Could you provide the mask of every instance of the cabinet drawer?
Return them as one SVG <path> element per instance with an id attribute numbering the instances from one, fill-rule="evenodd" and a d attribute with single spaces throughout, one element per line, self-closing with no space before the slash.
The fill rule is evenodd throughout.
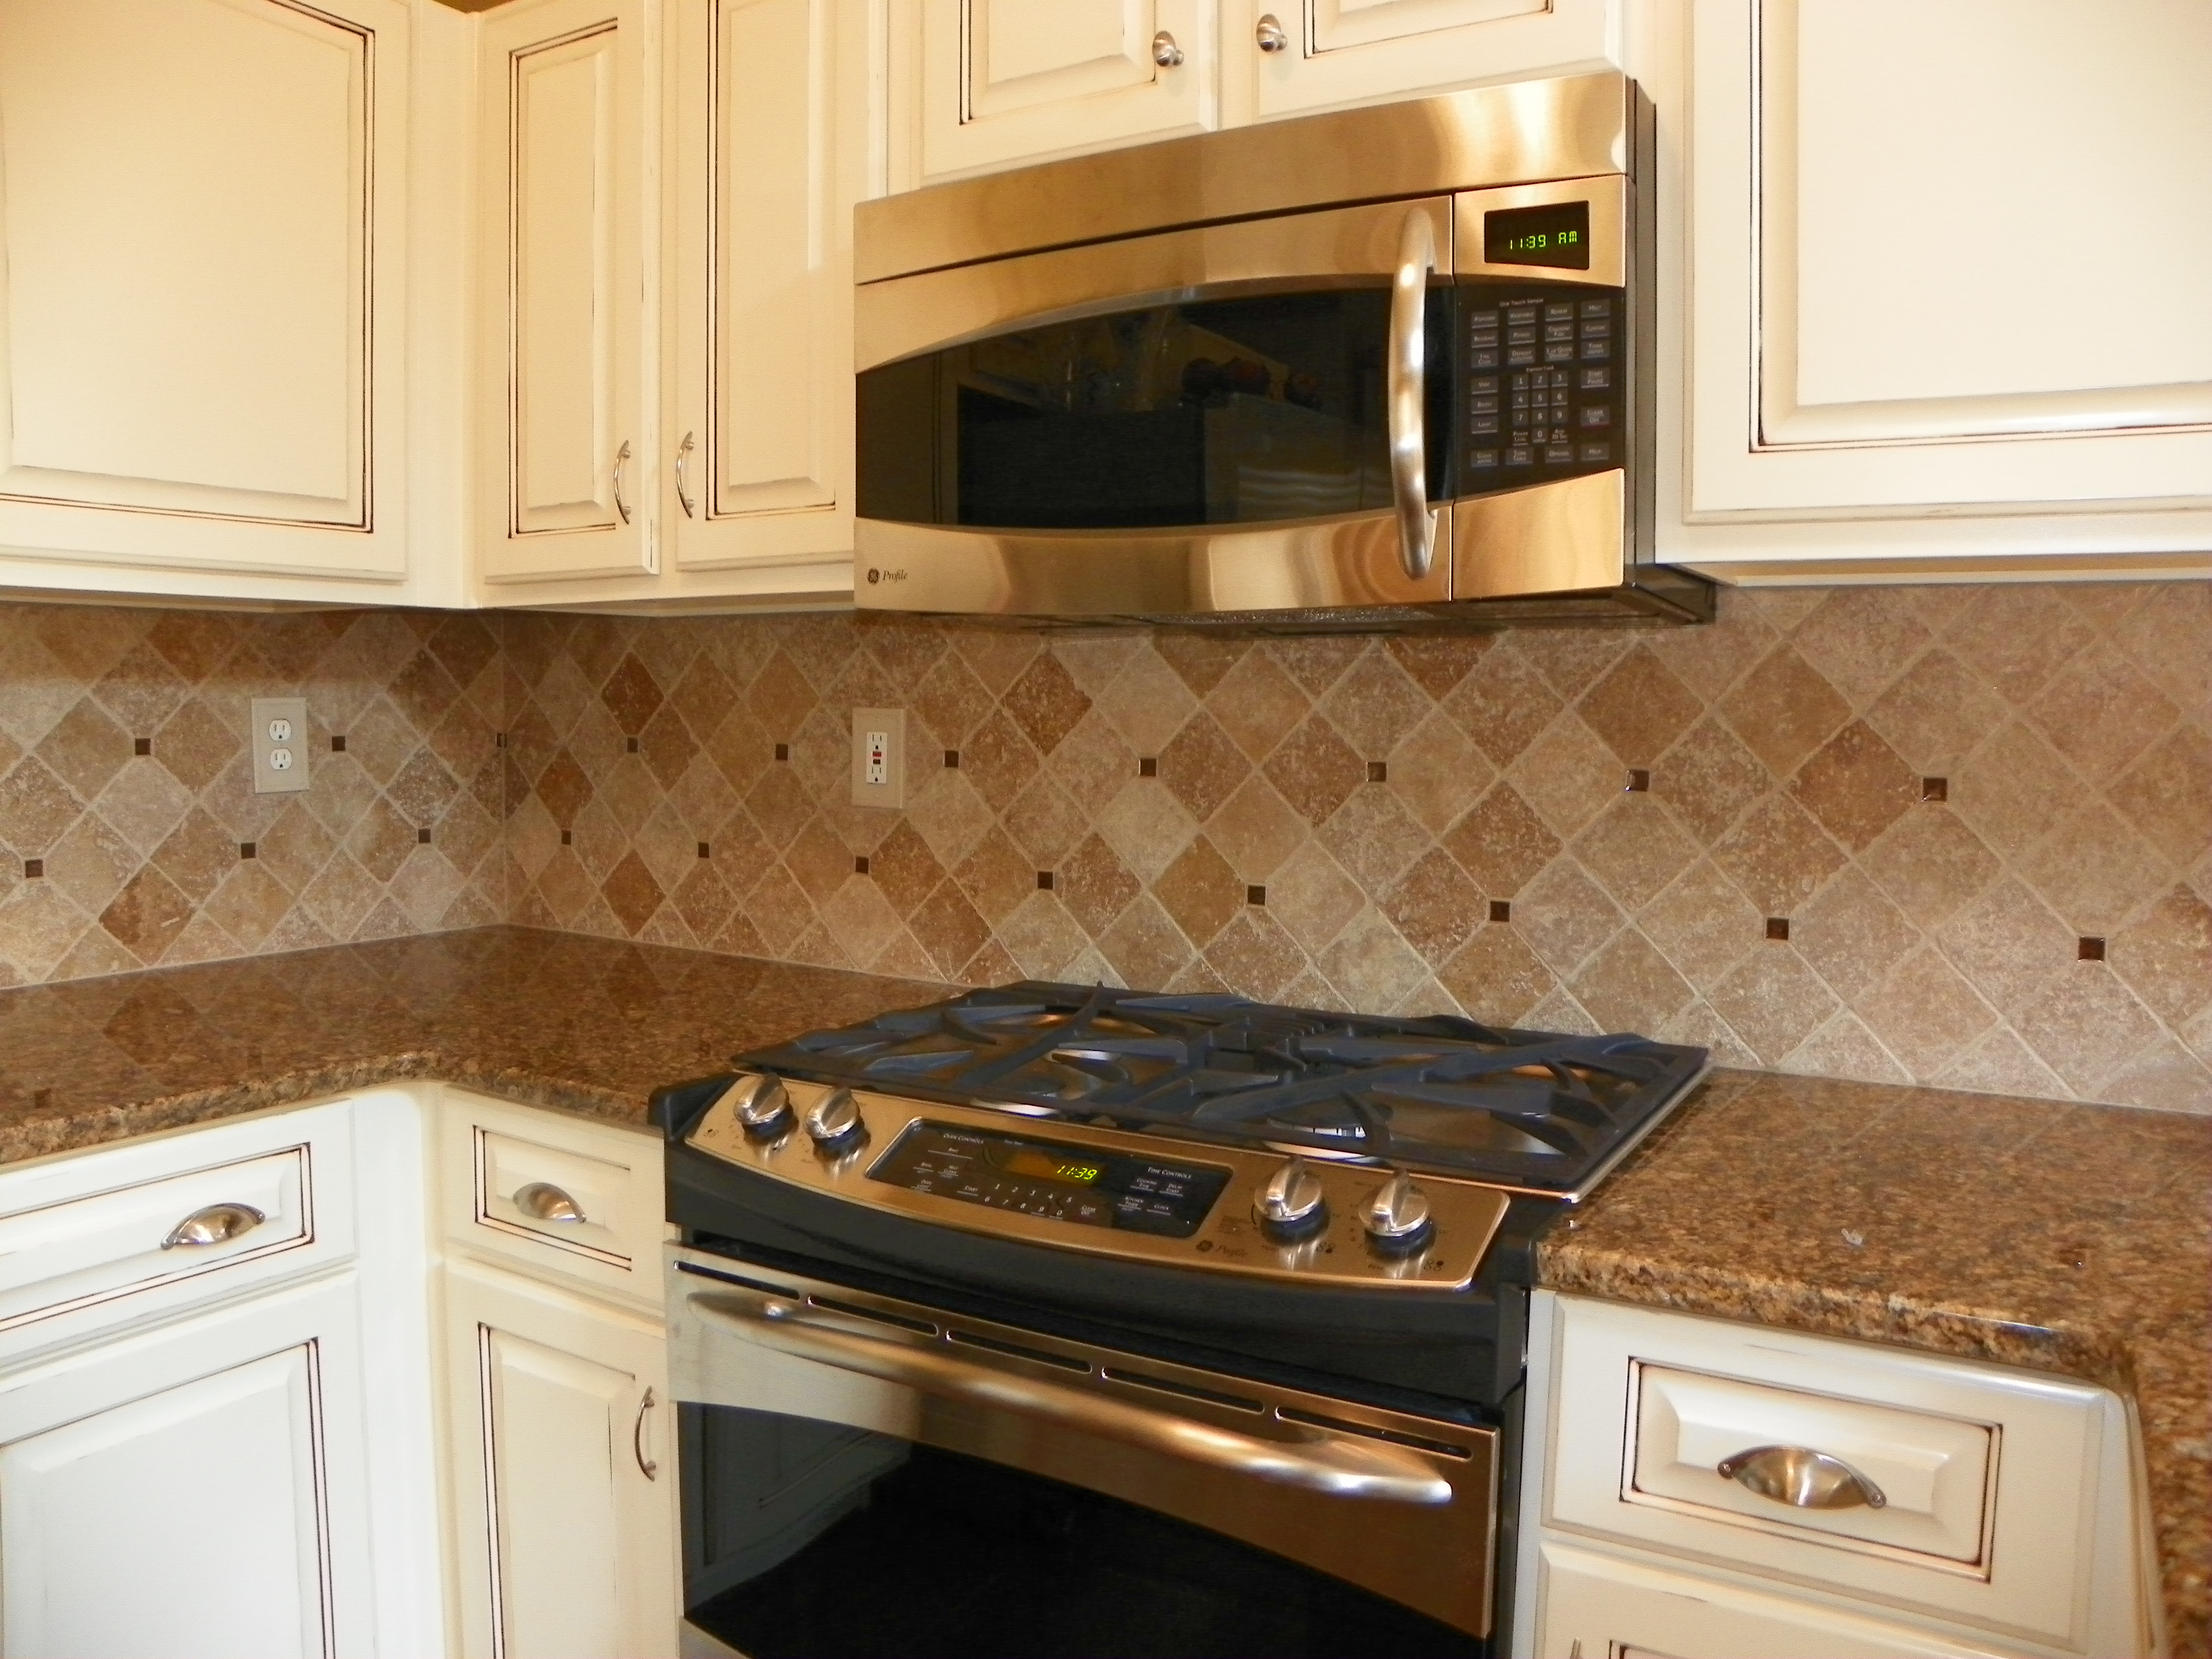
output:
<path id="1" fill-rule="evenodd" d="M 659 1247 L 664 1208 L 661 1149 L 657 1136 L 448 1090 L 446 1100 L 444 1141 L 448 1237 L 469 1249 L 529 1269 L 657 1303 Z"/>
<path id="2" fill-rule="evenodd" d="M 322 1267 L 352 1253 L 349 1109 L 343 1103 L 177 1133 L 157 1139 L 56 1158 L 0 1175 L 0 1358 L 42 1348 L 113 1322 L 137 1319 Z"/>
<path id="3" fill-rule="evenodd" d="M 1892 1349 L 1564 1297 L 1556 1331 L 1556 1449 L 1545 1498 L 1547 1525 L 1578 1529 L 2041 1642 L 2074 1647 L 2087 1638 L 2099 1470 L 2109 1441 L 2125 1446 L 2125 1408 L 2106 1390 L 2062 1379 Z M 1825 1484 L 1832 1507 L 1811 1502 Z"/>

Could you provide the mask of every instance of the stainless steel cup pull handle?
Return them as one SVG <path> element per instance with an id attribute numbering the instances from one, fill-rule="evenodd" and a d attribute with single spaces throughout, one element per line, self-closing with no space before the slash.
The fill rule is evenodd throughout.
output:
<path id="1" fill-rule="evenodd" d="M 551 1182 L 532 1182 L 516 1190 L 513 1201 L 525 1214 L 539 1220 L 565 1224 L 580 1224 L 587 1219 L 580 1206 L 570 1194 Z"/>
<path id="2" fill-rule="evenodd" d="M 649 1386 L 645 1391 L 634 1424 L 633 1440 L 634 1456 L 641 1472 L 647 1480 L 657 1480 L 658 1463 L 646 1455 L 643 1436 L 647 1414 L 656 1404 L 653 1390 Z"/>
<path id="3" fill-rule="evenodd" d="M 934 1347 L 849 1331 L 809 1318 L 799 1306 L 776 1298 L 694 1294 L 688 1304 L 702 1316 L 737 1328 L 759 1346 L 935 1395 L 1045 1421 L 1214 1468 L 1334 1496 L 1436 1504 L 1451 1502 L 1451 1486 L 1418 1457 L 1390 1447 L 1333 1440 L 1276 1442 L 978 1364 Z"/>
<path id="4" fill-rule="evenodd" d="M 676 491 L 681 509 L 687 518 L 696 517 L 695 501 L 688 490 L 687 463 L 696 447 L 694 433 L 686 432 L 678 447 L 674 466 Z"/>
<path id="5" fill-rule="evenodd" d="M 226 1243 L 242 1235 L 267 1219 L 264 1212 L 247 1204 L 222 1201 L 197 1210 L 177 1223 L 162 1242 L 161 1249 L 196 1248 Z"/>
<path id="6" fill-rule="evenodd" d="M 1152 56 L 1155 64 L 1162 68 L 1179 67 L 1185 60 L 1185 54 L 1170 32 L 1163 30 L 1157 32 L 1151 43 Z"/>
<path id="7" fill-rule="evenodd" d="M 1840 1510 L 1863 1506 L 1877 1509 L 1886 1506 L 1886 1496 L 1872 1480 L 1838 1458 L 1806 1448 L 1768 1444 L 1739 1452 L 1720 1462 L 1717 1472 L 1759 1497 L 1798 1509 Z"/>
<path id="8" fill-rule="evenodd" d="M 627 525 L 631 520 L 631 512 L 624 493 L 624 474 L 632 453 L 629 442 L 624 440 L 617 452 L 611 475 L 611 489 L 615 506 L 622 523 Z"/>
<path id="9" fill-rule="evenodd" d="M 1435 235 L 1427 210 L 1418 206 L 1409 213 L 1402 230 L 1392 291 L 1386 364 L 1386 398 L 1390 475 L 1402 566 L 1408 579 L 1419 581 L 1429 576 L 1433 557 L 1433 526 L 1426 495 L 1425 397 L 1425 302 L 1428 273 L 1436 263 Z"/>
<path id="10" fill-rule="evenodd" d="M 1289 44 L 1288 36 L 1279 19 L 1272 14 L 1264 14 L 1257 21 L 1255 32 L 1255 44 L 1261 52 L 1271 54 L 1279 53 L 1286 49 Z"/>

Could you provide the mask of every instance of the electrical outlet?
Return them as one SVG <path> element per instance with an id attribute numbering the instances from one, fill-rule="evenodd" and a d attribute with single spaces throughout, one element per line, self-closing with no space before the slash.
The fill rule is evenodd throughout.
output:
<path id="1" fill-rule="evenodd" d="M 305 698 L 252 699 L 251 705 L 254 793 L 303 792 L 310 787 L 307 707 Z"/>
<path id="2" fill-rule="evenodd" d="M 854 708 L 853 714 L 852 735 L 851 799 L 855 806 L 901 810 L 905 805 L 906 749 L 904 710 L 896 708 Z"/>

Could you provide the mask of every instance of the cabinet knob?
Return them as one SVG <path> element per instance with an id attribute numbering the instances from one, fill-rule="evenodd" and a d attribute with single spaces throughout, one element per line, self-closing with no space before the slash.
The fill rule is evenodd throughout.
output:
<path id="1" fill-rule="evenodd" d="M 533 1182 L 516 1190 L 514 1200 L 519 1209 L 536 1219 L 563 1224 L 580 1224 L 587 1218 L 576 1200 L 562 1189 L 550 1182 Z"/>
<path id="2" fill-rule="evenodd" d="M 1838 1510 L 1863 1506 L 1878 1509 L 1886 1506 L 1887 1498 L 1874 1482 L 1841 1460 L 1807 1448 L 1767 1445 L 1743 1450 L 1720 1462 L 1717 1472 L 1762 1498 L 1801 1509 Z"/>
<path id="3" fill-rule="evenodd" d="M 264 1212 L 248 1204 L 223 1202 L 207 1206 L 189 1214 L 174 1226 L 162 1242 L 161 1249 L 196 1248 L 226 1243 L 245 1233 L 267 1219 Z"/>
<path id="4" fill-rule="evenodd" d="M 1174 68 L 1184 63 L 1185 54 L 1171 33 L 1164 29 L 1155 33 L 1151 44 L 1152 59 L 1156 64 L 1163 68 Z"/>
<path id="5" fill-rule="evenodd" d="M 1288 35 L 1278 18 L 1273 14 L 1264 14 L 1257 21 L 1255 33 L 1255 42 L 1261 52 L 1271 54 L 1279 53 L 1287 49 L 1290 43 Z"/>

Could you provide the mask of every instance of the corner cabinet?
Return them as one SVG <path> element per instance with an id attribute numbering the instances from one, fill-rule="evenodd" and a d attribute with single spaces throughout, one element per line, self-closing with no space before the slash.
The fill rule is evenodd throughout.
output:
<path id="1" fill-rule="evenodd" d="M 1680 531 L 1662 532 L 1662 554 L 1729 580 L 1808 580 L 1998 571 L 2117 577 L 2212 571 L 2212 313 L 2203 284 L 2212 246 L 2212 9 L 2147 3 L 2087 11 L 1972 0 L 1934 9 L 1894 0 L 1692 0 L 1687 9 L 1686 149 L 1686 431 Z"/>

